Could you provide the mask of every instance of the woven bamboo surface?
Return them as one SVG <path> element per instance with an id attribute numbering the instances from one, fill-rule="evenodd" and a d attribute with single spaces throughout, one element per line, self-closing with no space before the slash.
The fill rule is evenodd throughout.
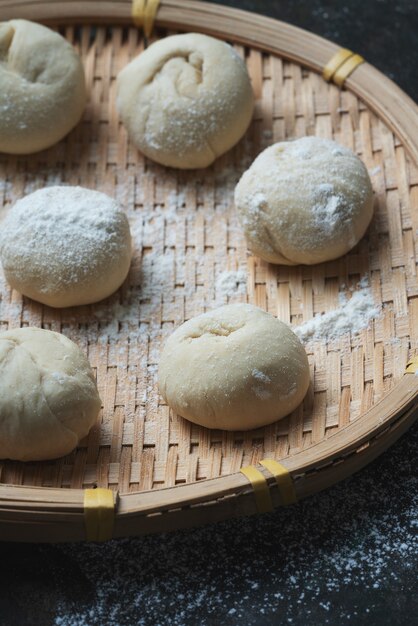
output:
<path id="1" fill-rule="evenodd" d="M 109 299 L 95 305 L 59 310 L 45 307 L 10 290 L 2 275 L 0 321 L 2 330 L 29 324 L 65 333 L 84 349 L 95 369 L 103 405 L 100 420 L 80 447 L 65 459 L 42 463 L 0 462 L 0 482 L 4 484 L 74 488 L 108 486 L 124 493 L 153 489 L 230 474 L 268 455 L 281 460 L 320 442 L 362 415 L 388 392 L 403 375 L 408 359 L 418 348 L 418 281 L 416 271 L 418 215 L 418 170 L 388 126 L 352 93 L 325 83 L 318 74 L 265 52 L 235 46 L 246 60 L 257 100 L 253 123 L 244 140 L 207 170 L 188 172 L 166 169 L 146 160 L 131 146 L 115 110 L 115 79 L 118 72 L 143 49 L 144 42 L 136 28 L 68 27 L 60 31 L 80 50 L 85 66 L 90 100 L 81 124 L 63 141 L 47 151 L 27 157 L 0 156 L 0 204 L 3 214 L 18 198 L 47 184 L 76 184 L 101 190 L 117 198 L 129 216 L 135 248 L 130 275 L 121 289 Z M 382 315 L 356 336 L 307 346 L 312 375 L 312 388 L 304 404 L 290 416 L 269 427 L 244 433 L 213 431 L 195 426 L 172 413 L 159 397 L 156 382 L 158 358 L 165 338 L 185 319 L 226 302 L 247 301 L 262 307 L 289 324 L 298 324 L 339 305 L 339 292 L 349 293 L 366 276 L 376 303 L 382 305 Z M 307 135 L 330 137 L 353 149 L 368 166 L 375 192 L 375 216 L 367 235 L 352 252 L 339 260 L 311 267 L 275 267 L 247 254 L 245 241 L 233 208 L 233 189 L 239 177 L 259 152 L 273 142 Z M 227 296 L 220 280 L 224 271 L 238 272 L 235 294 Z"/>

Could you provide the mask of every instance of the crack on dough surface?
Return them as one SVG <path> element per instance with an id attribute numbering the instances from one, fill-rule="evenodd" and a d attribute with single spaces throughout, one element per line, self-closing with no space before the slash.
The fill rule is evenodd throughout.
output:
<path id="1" fill-rule="evenodd" d="M 203 81 L 203 72 L 204 60 L 202 54 L 197 51 L 187 53 L 183 53 L 175 52 L 160 63 L 150 77 L 144 84 L 147 85 L 154 84 L 163 77 L 163 80 L 171 79 L 173 85 L 178 95 L 193 98 L 195 94 L 191 94 L 184 89 L 185 85 L 183 84 L 186 78 L 194 78 L 194 80 L 188 80 L 189 85 L 199 86 Z M 185 76 L 185 72 L 188 72 L 188 77 Z"/>
<path id="2" fill-rule="evenodd" d="M 218 152 L 212 147 L 211 142 L 209 139 L 210 138 L 206 138 L 204 142 L 208 150 L 212 155 L 214 161 L 218 156 Z"/>
<path id="3" fill-rule="evenodd" d="M 296 264 L 286 256 L 278 245 L 270 231 L 269 225 L 264 223 L 263 226 L 264 231 L 267 242 L 270 246 L 273 252 L 279 257 L 286 261 L 287 264 L 292 265 Z"/>
<path id="4" fill-rule="evenodd" d="M 221 337 L 227 337 L 236 332 L 245 326 L 245 322 L 238 326 L 236 325 L 232 326 L 222 322 L 218 322 L 212 321 L 215 322 L 211 325 L 205 326 L 198 330 L 192 332 L 185 337 L 185 339 L 198 339 L 207 335 L 211 335 Z"/>
<path id="5" fill-rule="evenodd" d="M 76 432 L 68 426 L 66 422 L 61 421 L 53 410 L 51 406 L 46 393 L 45 392 L 43 382 L 48 373 L 36 359 L 34 355 L 23 345 L 23 343 L 17 340 L 10 340 L 14 345 L 7 354 L 7 357 L 13 356 L 14 351 L 21 350 L 24 354 L 34 366 L 34 371 L 37 375 L 38 379 L 37 387 L 36 391 L 40 396 L 44 403 L 44 408 L 49 414 L 55 424 L 69 436 L 73 443 L 72 444 L 74 448 L 80 440 L 80 439 Z M 4 358 L 1 363 L 4 367 Z"/>
<path id="6" fill-rule="evenodd" d="M 37 372 L 39 376 L 39 380 L 38 385 L 40 392 L 47 408 L 51 416 L 53 417 L 55 421 L 61 423 L 58 419 L 55 413 L 52 409 L 46 396 L 43 385 L 43 381 L 47 373 L 45 369 L 40 364 L 36 359 L 32 353 L 20 342 L 16 342 L 17 344 L 14 349 L 20 348 L 23 352 L 27 356 L 34 366 L 35 372 Z M 74 434 L 72 430 L 72 434 Z"/>

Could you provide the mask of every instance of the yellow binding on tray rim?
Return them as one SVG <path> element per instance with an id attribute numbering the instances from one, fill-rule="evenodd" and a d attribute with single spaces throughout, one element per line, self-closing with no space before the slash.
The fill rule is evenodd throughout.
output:
<path id="1" fill-rule="evenodd" d="M 131 13 L 134 24 L 139 28 L 143 28 L 145 14 L 146 0 L 132 0 L 132 4 Z"/>
<path id="2" fill-rule="evenodd" d="M 286 506 L 295 503 L 297 499 L 295 490 L 293 480 L 288 470 L 285 466 L 273 459 L 264 459 L 259 462 L 265 468 L 275 477 L 278 487 L 282 502 L 282 504 Z"/>
<path id="3" fill-rule="evenodd" d="M 364 58 L 357 54 L 355 54 L 347 60 L 335 73 L 332 79 L 337 86 L 341 87 L 349 76 L 358 66 L 364 62 Z"/>
<path id="4" fill-rule="evenodd" d="M 364 62 L 364 58 L 348 49 L 342 48 L 335 53 L 324 67 L 322 75 L 325 81 L 333 81 L 337 86 L 342 87 L 347 78 L 358 66 Z"/>
<path id="5" fill-rule="evenodd" d="M 115 498 L 112 490 L 103 488 L 97 488 L 95 489 L 86 489 L 84 492 L 84 516 L 86 532 L 86 540 L 91 541 L 102 542 L 112 538 L 115 513 Z"/>
<path id="6" fill-rule="evenodd" d="M 412 358 L 412 359 L 408 361 L 405 372 L 408 373 L 417 374 L 418 372 L 418 355 L 417 355 Z"/>
<path id="7" fill-rule="evenodd" d="M 349 58 L 354 54 L 350 49 L 341 48 L 328 62 L 325 66 L 323 70 L 323 76 L 324 80 L 329 81 L 340 66 Z"/>
<path id="8" fill-rule="evenodd" d="M 249 480 L 253 488 L 257 509 L 259 513 L 269 512 L 273 510 L 273 507 L 269 487 L 266 479 L 263 473 L 253 466 L 252 465 L 241 468 L 240 472 Z"/>
<path id="9" fill-rule="evenodd" d="M 153 29 L 155 19 L 160 2 L 160 0 L 132 0 L 132 17 L 135 25 L 140 28 L 143 28 L 146 37 L 150 37 Z"/>

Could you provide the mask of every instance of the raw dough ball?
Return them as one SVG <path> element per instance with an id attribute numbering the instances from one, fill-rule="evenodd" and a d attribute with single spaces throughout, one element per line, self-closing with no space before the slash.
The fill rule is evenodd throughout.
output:
<path id="1" fill-rule="evenodd" d="M 71 45 L 58 34 L 43 26 L 24 20 L 13 20 L 0 23 L 0 151 L 15 154 L 27 154 L 42 150 L 54 144 L 64 137 L 79 122 L 85 106 L 86 94 L 84 73 L 80 58 Z"/>
<path id="2" fill-rule="evenodd" d="M 199 34 L 190 33 L 168 37 L 154 43 L 122 70 L 118 77 L 118 107 L 123 122 L 133 143 L 149 158 L 164 165 L 178 168 L 191 169 L 207 167 L 219 156 L 236 144 L 245 132 L 251 120 L 253 109 L 253 95 L 250 81 L 245 64 L 231 46 L 214 38 Z"/>
<path id="3" fill-rule="evenodd" d="M 102 193 L 78 187 L 55 186 L 39 190 L 19 200 L 11 210 L 1 226 L 0 245 L 0 255 L 6 278 L 12 287 L 29 297 L 53 307 L 66 307 L 96 302 L 112 294 L 126 278 L 131 261 L 131 239 L 128 219 L 113 199 Z"/>
<path id="4" fill-rule="evenodd" d="M 282 322 L 258 308 L 248 304 L 230 304 L 193 318 L 176 329 L 166 342 L 159 364 L 159 389 L 167 404 L 179 414 L 193 422 L 211 428 L 230 430 L 246 430 L 267 425 L 283 417 L 295 409 L 302 401 L 308 388 L 310 379 L 308 361 L 304 348 L 294 333 Z"/>
<path id="5" fill-rule="evenodd" d="M 262 152 L 243 175 L 235 190 L 235 200 L 251 252 L 270 262 L 289 265 L 318 263 L 334 259 L 343 255 L 356 245 L 366 231 L 373 214 L 373 194 L 370 179 L 363 163 L 351 150 L 332 141 L 315 137 L 305 137 L 294 141 L 274 144 Z"/>
<path id="6" fill-rule="evenodd" d="M 23 461 L 51 459 L 66 455 L 74 449 L 82 438 L 86 436 L 97 417 L 101 404 L 92 370 L 87 359 L 77 345 L 64 336 L 55 332 L 30 327 L 7 331 L 0 334 L 0 457 Z"/>

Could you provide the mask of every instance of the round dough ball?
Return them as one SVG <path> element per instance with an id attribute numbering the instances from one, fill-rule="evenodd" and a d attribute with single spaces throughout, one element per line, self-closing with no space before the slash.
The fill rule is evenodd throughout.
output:
<path id="1" fill-rule="evenodd" d="M 41 189 L 19 200 L 11 210 L 1 225 L 0 244 L 0 256 L 6 278 L 12 287 L 27 296 L 52 307 L 68 307 L 96 302 L 112 294 L 122 283 L 128 274 L 131 258 L 131 239 L 128 219 L 113 199 L 103 193 L 79 187 L 55 186 Z"/>
<path id="2" fill-rule="evenodd" d="M 258 308 L 248 304 L 230 304 L 193 318 L 176 329 L 166 342 L 159 364 L 159 389 L 167 404 L 180 415 L 202 426 L 227 430 L 248 430 L 269 424 L 287 415 L 301 403 L 308 389 L 310 377 L 307 357 L 304 348 L 294 333 L 278 319 Z"/>
<path id="3" fill-rule="evenodd" d="M 254 103 L 252 88 L 245 64 L 231 46 L 214 38 L 199 34 L 191 33 L 168 37 L 154 43 L 122 70 L 118 77 L 118 91 L 117 104 L 123 122 L 131 139 L 138 149 L 151 159 L 166 166 L 187 169 L 203 168 L 208 166 L 219 156 L 236 144 L 246 131 L 251 121 Z"/>
<path id="4" fill-rule="evenodd" d="M 70 453 L 87 434 L 97 418 L 101 405 L 94 376 L 88 361 L 76 344 L 61 334 L 37 328 L 27 327 L 0 333 L 0 457 L 23 461 L 53 459 Z"/>
<path id="5" fill-rule="evenodd" d="M 252 252 L 269 262 L 288 265 L 321 263 L 342 256 L 355 246 L 364 234 L 373 216 L 373 193 L 369 175 L 363 163 L 351 150 L 332 141 L 315 137 L 305 137 L 294 141 L 277 143 L 264 150 L 243 175 L 235 190 L 235 201 L 247 239 L 248 245 Z"/>
<path id="6" fill-rule="evenodd" d="M 44 26 L 24 20 L 12 20 L 0 23 L 0 151 L 15 154 L 28 154 L 48 148 L 64 137 L 80 120 L 86 101 L 86 93 L 84 72 L 79 56 L 73 48 L 63 37 Z"/>

